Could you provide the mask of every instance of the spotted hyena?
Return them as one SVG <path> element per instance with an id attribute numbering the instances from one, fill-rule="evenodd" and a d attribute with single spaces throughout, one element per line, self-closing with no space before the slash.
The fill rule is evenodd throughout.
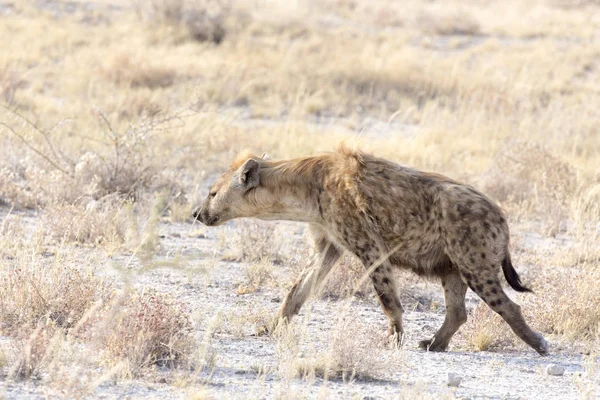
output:
<path id="1" fill-rule="evenodd" d="M 436 351 L 445 350 L 456 331 L 466 320 L 465 295 L 468 287 L 506 321 L 517 335 L 540 354 L 548 354 L 548 344 L 542 335 L 532 330 L 524 320 L 520 307 L 507 296 L 501 284 L 500 269 L 511 288 L 521 292 L 528 292 L 512 265 L 509 250 L 509 229 L 503 212 L 487 197 L 473 188 L 440 175 L 411 169 L 371 155 L 341 147 L 335 152 L 312 157 L 276 161 L 247 154 L 241 155 L 215 183 L 203 204 L 194 216 L 209 227 L 240 217 L 253 217 L 265 220 L 287 220 L 307 222 L 314 241 L 315 255 L 309 266 L 291 289 L 278 314 L 278 320 L 289 320 L 297 313 L 311 292 L 323 282 L 344 251 L 349 251 L 361 260 L 368 272 L 384 312 L 390 321 L 390 334 L 403 338 L 403 309 L 399 300 L 393 273 L 394 268 L 409 269 L 422 276 L 436 277 L 442 282 L 446 306 L 445 320 L 433 338 L 419 342 L 421 348 Z"/>

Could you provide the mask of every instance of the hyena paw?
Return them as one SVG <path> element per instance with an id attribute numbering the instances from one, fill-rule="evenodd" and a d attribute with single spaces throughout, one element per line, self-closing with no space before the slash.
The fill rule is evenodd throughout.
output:
<path id="1" fill-rule="evenodd" d="M 392 346 L 399 348 L 404 344 L 405 337 L 404 332 L 399 332 L 394 329 L 389 329 L 388 332 Z"/>
<path id="2" fill-rule="evenodd" d="M 288 319 L 279 317 L 274 319 L 266 324 L 261 325 L 257 327 L 255 332 L 255 336 L 268 336 L 272 334 L 276 331 L 278 327 L 285 325 Z"/>
<path id="3" fill-rule="evenodd" d="M 447 344 L 443 344 L 438 341 L 434 339 L 430 339 L 426 340 L 421 340 L 419 343 L 419 348 L 423 350 L 435 352 L 442 352 L 446 351 Z"/>
<path id="4" fill-rule="evenodd" d="M 255 331 L 255 336 L 267 336 L 270 334 L 271 330 L 269 326 L 267 325 L 261 325 L 257 327 Z"/>
<path id="5" fill-rule="evenodd" d="M 539 338 L 539 344 L 534 347 L 535 349 L 540 355 L 545 356 L 549 354 L 549 345 L 545 338 L 542 335 L 538 334 Z"/>
<path id="6" fill-rule="evenodd" d="M 427 340 L 423 340 L 419 341 L 418 347 L 419 345 L 419 349 L 425 350 L 429 350 L 429 346 L 430 347 L 433 340 L 429 339 Z"/>

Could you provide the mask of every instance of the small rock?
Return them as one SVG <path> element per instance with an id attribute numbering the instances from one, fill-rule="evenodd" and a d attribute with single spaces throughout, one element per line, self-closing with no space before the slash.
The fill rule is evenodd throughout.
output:
<path id="1" fill-rule="evenodd" d="M 565 370 L 562 366 L 554 364 L 551 364 L 547 366 L 546 371 L 548 375 L 555 376 L 561 376 L 564 374 Z"/>
<path id="2" fill-rule="evenodd" d="M 455 373 L 448 373 L 448 380 L 447 385 L 451 387 L 459 387 L 460 384 L 463 378 L 463 377 Z"/>

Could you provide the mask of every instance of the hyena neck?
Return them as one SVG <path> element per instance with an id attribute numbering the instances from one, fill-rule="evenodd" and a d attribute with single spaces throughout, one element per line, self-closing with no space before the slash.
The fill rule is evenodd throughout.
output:
<path id="1" fill-rule="evenodd" d="M 312 158 L 285 161 L 265 162 L 261 165 L 260 180 L 260 185 L 254 190 L 252 202 L 255 209 L 254 217 L 267 220 L 285 220 L 305 222 L 319 222 L 321 218 L 319 203 L 319 195 L 322 190 L 322 166 Z"/>

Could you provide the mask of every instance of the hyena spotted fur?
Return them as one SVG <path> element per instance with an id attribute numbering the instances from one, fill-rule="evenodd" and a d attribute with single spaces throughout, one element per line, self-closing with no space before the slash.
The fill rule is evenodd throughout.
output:
<path id="1" fill-rule="evenodd" d="M 390 325 L 390 333 L 403 340 L 403 309 L 399 300 L 393 273 L 394 268 L 409 269 L 420 275 L 440 278 L 444 292 L 446 309 L 445 321 L 432 339 L 420 341 L 420 347 L 432 351 L 444 351 L 458 328 L 466 321 L 465 295 L 468 287 L 506 321 L 517 335 L 541 355 L 548 354 L 548 344 L 542 335 L 532 330 L 523 318 L 520 307 L 507 296 L 501 285 L 500 268 L 511 287 L 517 291 L 528 292 L 512 265 L 509 250 L 509 229 L 503 212 L 487 197 L 473 188 L 440 175 L 411 169 L 374 156 L 340 147 L 337 151 L 317 156 L 282 161 L 242 154 L 216 182 L 195 217 L 208 226 L 218 225 L 235 218 L 252 217 L 267 220 L 287 220 L 307 222 L 313 237 L 315 254 L 309 266 L 294 285 L 280 309 L 277 320 L 290 320 L 300 309 L 309 296 L 325 279 L 344 251 L 352 252 L 365 266 Z"/>

